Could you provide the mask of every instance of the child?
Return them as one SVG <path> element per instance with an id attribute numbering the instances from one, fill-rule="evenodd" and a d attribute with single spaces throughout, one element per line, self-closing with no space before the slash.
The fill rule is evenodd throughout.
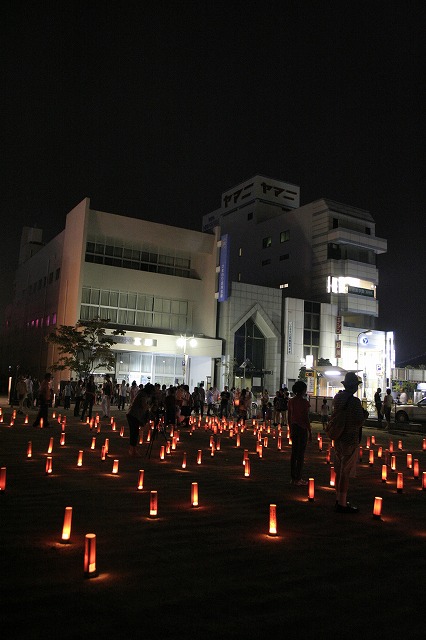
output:
<path id="1" fill-rule="evenodd" d="M 327 399 L 325 398 L 324 397 L 320 410 L 322 426 L 324 432 L 328 423 L 329 411 L 329 407 L 327 403 Z"/>

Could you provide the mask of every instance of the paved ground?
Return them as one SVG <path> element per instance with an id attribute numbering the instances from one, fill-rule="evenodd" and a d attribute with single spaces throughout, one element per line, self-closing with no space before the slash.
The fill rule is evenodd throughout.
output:
<path id="1" fill-rule="evenodd" d="M 104 421 L 98 434 L 67 414 L 65 445 L 60 445 L 61 426 L 56 419 L 48 429 L 33 429 L 20 416 L 10 427 L 10 408 L 3 402 L 3 422 L 0 426 L 0 467 L 6 467 L 7 487 L 0 497 L 1 601 L 3 617 L 2 630 L 4 638 L 184 638 L 254 638 L 295 636 L 299 638 L 376 638 L 392 633 L 392 637 L 424 638 L 423 592 L 425 585 L 426 493 L 406 465 L 407 452 L 419 461 L 420 473 L 426 469 L 426 452 L 422 448 L 423 434 L 385 433 L 374 428 L 365 428 L 363 440 L 364 454 L 351 488 L 351 500 L 361 508 L 358 516 L 333 513 L 334 494 L 329 485 L 330 466 L 326 461 L 327 441 L 320 452 L 317 438 L 308 447 L 304 474 L 315 478 L 315 502 L 308 502 L 306 488 L 289 486 L 290 447 L 284 437 L 281 452 L 272 432 L 261 459 L 256 453 L 256 438 L 251 427 L 242 432 L 240 446 L 227 430 L 220 435 L 221 448 L 212 457 L 209 445 L 212 429 L 181 430 L 177 448 L 160 461 L 161 435 L 155 440 L 149 457 L 146 442 L 141 446 L 142 458 L 128 457 L 128 434 L 123 412 L 114 411 L 117 429 Z M 382 483 L 378 447 L 388 448 L 390 438 L 394 442 L 397 470 L 404 473 L 404 491 L 396 493 L 396 473 L 388 470 L 389 482 Z M 98 578 L 83 577 L 84 541 L 86 533 L 96 533 Z M 60 543 L 65 506 L 73 506 L 71 543 Z M 268 536 L 269 504 L 277 504 L 278 536 Z M 150 490 L 158 490 L 158 518 L 149 518 Z M 383 520 L 372 519 L 374 496 L 383 497 Z M 45 468 L 49 439 L 53 438 L 53 474 L 46 475 Z M 190 507 L 191 482 L 199 482 L 199 508 Z M 366 437 L 376 437 L 374 465 L 369 466 Z M 243 449 L 248 449 L 252 475 L 244 478 Z M 101 461 L 101 445 L 109 438 L 109 452 L 105 461 Z M 139 470 L 144 469 L 144 489 L 137 491 Z M 113 460 L 119 459 L 119 474 L 112 474 Z M 78 451 L 83 450 L 83 465 L 77 468 Z M 32 458 L 27 458 L 27 442 L 32 441 Z M 181 469 L 184 451 L 187 457 L 187 469 Z M 196 463 L 198 449 L 202 451 L 202 464 Z M 314 424 L 315 435 L 320 433 L 320 424 Z M 91 450 L 92 437 L 96 438 L 95 450 Z"/>

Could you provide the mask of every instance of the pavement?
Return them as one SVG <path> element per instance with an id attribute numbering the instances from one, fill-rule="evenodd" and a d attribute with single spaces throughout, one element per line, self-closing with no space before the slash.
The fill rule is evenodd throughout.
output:
<path id="1" fill-rule="evenodd" d="M 113 407 L 111 415 L 115 422 L 100 420 L 100 432 L 58 408 L 49 428 L 32 428 L 35 410 L 11 423 L 11 410 L 4 399 L 0 427 L 0 467 L 6 467 L 6 488 L 0 492 L 0 520 L 2 636 L 15 640 L 23 638 L 163 638 L 259 638 L 292 635 L 306 639 L 339 638 L 424 637 L 423 593 L 426 571 L 426 492 L 407 464 L 407 452 L 419 462 L 420 478 L 426 467 L 423 434 L 403 431 L 387 433 L 371 425 L 363 429 L 363 455 L 350 486 L 350 500 L 360 508 L 358 515 L 335 513 L 330 477 L 333 456 L 319 423 L 313 423 L 314 437 L 306 452 L 304 477 L 315 479 L 315 497 L 309 502 L 307 488 L 291 486 L 289 469 L 291 449 L 284 430 L 279 449 L 277 430 L 262 434 L 262 458 L 256 451 L 257 437 L 251 424 L 240 434 L 214 433 L 214 425 L 196 425 L 194 430 L 180 429 L 177 445 L 160 460 L 160 449 L 167 444 L 160 432 L 149 446 L 144 431 L 139 458 L 129 457 L 126 414 Z M 84 576 L 85 535 L 96 534 L 96 577 Z M 69 543 L 61 542 L 65 507 L 72 506 L 72 525 Z M 392 440 L 397 471 L 387 466 L 388 481 L 382 482 L 382 466 Z M 269 535 L 269 505 L 276 504 L 277 536 Z M 150 491 L 158 491 L 158 517 L 150 517 Z M 375 496 L 382 497 L 382 518 L 372 518 Z M 199 507 L 191 506 L 191 485 L 198 482 Z M 396 491 L 396 473 L 404 473 L 403 492 Z M 251 475 L 245 478 L 243 460 L 247 448 Z M 110 441 L 105 461 L 100 456 L 106 438 Z M 46 456 L 52 457 L 52 474 L 46 474 Z M 140 470 L 144 471 L 143 489 L 137 490 Z M 211 437 L 221 447 L 212 454 Z M 65 414 L 65 444 L 60 444 Z M 83 451 L 82 466 L 77 466 L 79 451 Z M 369 450 L 374 451 L 374 462 L 369 464 Z M 118 460 L 118 473 L 113 473 L 114 460 Z M 26 455 L 31 441 L 32 457 Z M 201 464 L 196 463 L 201 450 Z"/>

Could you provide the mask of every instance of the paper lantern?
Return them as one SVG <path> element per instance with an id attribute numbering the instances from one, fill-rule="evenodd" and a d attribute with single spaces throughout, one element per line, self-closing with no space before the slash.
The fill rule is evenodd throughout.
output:
<path id="1" fill-rule="evenodd" d="M 70 540 L 71 529 L 72 515 L 72 507 L 66 507 L 65 510 L 63 525 L 62 532 L 61 541 L 64 543 L 68 543 Z"/>
<path id="2" fill-rule="evenodd" d="M 359 462 L 363 461 L 362 460 L 363 454 L 363 447 L 361 446 L 359 446 Z"/>
<path id="3" fill-rule="evenodd" d="M 197 482 L 193 482 L 191 486 L 191 503 L 192 507 L 198 507 L 198 484 Z"/>
<path id="4" fill-rule="evenodd" d="M 319 451 L 322 451 L 323 446 L 323 442 L 322 437 L 320 434 L 318 440 L 318 445 Z"/>
<path id="5" fill-rule="evenodd" d="M 398 443 L 398 449 L 401 450 L 403 449 L 403 445 L 402 440 L 399 440 Z"/>
<path id="6" fill-rule="evenodd" d="M 374 450 L 370 449 L 369 454 L 369 466 L 373 466 L 374 462 Z"/>
<path id="7" fill-rule="evenodd" d="M 113 464 L 112 473 L 117 475 L 119 466 L 119 461 L 118 459 L 114 459 Z"/>
<path id="8" fill-rule="evenodd" d="M 397 477 L 397 491 L 398 493 L 402 493 L 403 489 L 403 474 L 402 472 L 398 472 Z"/>
<path id="9" fill-rule="evenodd" d="M 329 446 L 326 453 L 326 464 L 330 464 L 331 460 L 331 450 Z"/>
<path id="10" fill-rule="evenodd" d="M 276 536 L 277 534 L 277 523 L 276 504 L 270 504 L 269 509 L 269 535 L 272 536 Z"/>
<path id="11" fill-rule="evenodd" d="M 182 465 L 182 469 L 186 469 L 187 463 L 187 455 L 185 451 L 183 454 Z"/>
<path id="12" fill-rule="evenodd" d="M 84 565 L 84 574 L 86 578 L 92 578 L 98 575 L 97 571 L 96 562 L 96 535 L 92 533 L 88 533 L 85 537 Z"/>
<path id="13" fill-rule="evenodd" d="M 386 483 L 387 479 L 387 465 L 385 464 L 383 465 L 382 466 L 382 474 L 381 479 L 382 477 L 382 482 Z"/>
<path id="14" fill-rule="evenodd" d="M 120 431 L 120 437 L 123 437 L 124 435 L 124 426 L 121 426 Z"/>
<path id="15" fill-rule="evenodd" d="M 373 434 L 371 437 L 371 444 L 374 445 L 375 443 L 375 437 Z"/>
<path id="16" fill-rule="evenodd" d="M 268 437 L 265 437 L 263 440 L 263 445 L 266 449 L 268 446 Z"/>
<path id="17" fill-rule="evenodd" d="M 407 454 L 406 460 L 407 468 L 411 469 L 413 465 L 413 458 L 411 453 L 407 453 Z"/>
<path id="18" fill-rule="evenodd" d="M 96 445 L 96 437 L 92 437 L 91 446 L 91 450 L 94 450 Z"/>
<path id="19" fill-rule="evenodd" d="M 215 453 L 216 447 L 215 448 L 215 444 L 214 441 L 211 447 L 211 456 L 213 457 Z"/>
<path id="20" fill-rule="evenodd" d="M 53 411 L 52 416 L 53 419 L 57 418 L 56 417 L 56 413 L 57 412 Z"/>
<path id="21" fill-rule="evenodd" d="M 51 474 L 52 472 L 52 457 L 50 456 L 48 456 L 46 460 L 46 465 L 45 470 L 46 474 Z"/>
<path id="22" fill-rule="evenodd" d="M 105 453 L 108 454 L 109 450 L 109 438 L 106 438 L 105 441 Z"/>
<path id="23" fill-rule="evenodd" d="M 169 440 L 166 445 L 166 454 L 169 455 L 171 454 L 171 444 Z"/>
<path id="24" fill-rule="evenodd" d="M 426 491 L 426 472 L 422 472 L 422 490 Z"/>
<path id="25" fill-rule="evenodd" d="M 250 475 L 250 460 L 248 457 L 245 461 L 244 468 L 244 475 L 245 477 L 249 477 Z"/>
<path id="26" fill-rule="evenodd" d="M 199 464 L 200 466 L 202 459 L 202 450 L 198 450 L 197 457 L 197 464 Z"/>
<path id="27" fill-rule="evenodd" d="M 258 451 L 257 451 L 259 458 L 263 458 L 263 448 L 261 444 L 259 442 L 258 447 Z"/>
<path id="28" fill-rule="evenodd" d="M 314 502 L 315 489 L 315 485 L 314 478 L 309 478 L 308 481 L 308 500 L 312 502 L 313 500 Z"/>
<path id="29" fill-rule="evenodd" d="M 60 438 L 60 445 L 63 446 L 65 445 L 65 439 L 66 435 L 65 432 L 62 432 Z"/>
<path id="30" fill-rule="evenodd" d="M 378 458 L 382 458 L 383 453 L 383 449 L 381 445 L 380 447 L 379 445 L 377 453 Z"/>
<path id="31" fill-rule="evenodd" d="M 172 439 L 172 441 L 171 446 L 172 450 L 176 450 L 177 444 L 177 436 L 173 436 Z"/>
<path id="32" fill-rule="evenodd" d="M 393 455 L 391 457 L 391 469 L 392 471 L 396 471 L 396 457 L 397 456 Z"/>
<path id="33" fill-rule="evenodd" d="M 331 466 L 330 469 L 330 481 L 329 483 L 331 487 L 335 487 L 335 483 L 336 475 L 335 470 L 333 466 Z"/>
<path id="34" fill-rule="evenodd" d="M 240 447 L 240 434 L 237 434 L 236 441 L 236 447 Z"/>
<path id="35" fill-rule="evenodd" d="M 27 458 L 31 458 L 32 456 L 32 443 L 30 440 L 27 445 Z"/>
<path id="36" fill-rule="evenodd" d="M 218 436 L 216 442 L 216 450 L 219 451 L 220 451 L 221 445 L 221 440 L 220 436 Z"/>
<path id="37" fill-rule="evenodd" d="M 370 436 L 367 436 L 366 441 L 366 448 L 368 449 L 370 448 L 370 444 L 371 440 Z"/>
<path id="38" fill-rule="evenodd" d="M 50 437 L 49 444 L 47 452 L 49 454 L 51 454 L 53 450 L 53 446 L 54 438 L 52 437 Z"/>
<path id="39" fill-rule="evenodd" d="M 426 450 L 426 438 L 424 438 L 422 442 L 422 448 L 425 452 Z"/>
<path id="40" fill-rule="evenodd" d="M 158 495 L 157 491 L 151 491 L 150 494 L 150 517 L 153 518 L 157 517 L 158 509 Z"/>
<path id="41" fill-rule="evenodd" d="M 77 464 L 78 467 L 80 467 L 82 466 L 83 458 L 83 450 L 79 450 Z"/>
<path id="42" fill-rule="evenodd" d="M 376 519 L 381 519 L 382 507 L 382 498 L 380 497 L 375 497 L 373 509 L 373 517 Z"/>
<path id="43" fill-rule="evenodd" d="M 41 430 L 42 429 L 44 425 L 44 419 L 42 418 L 40 418 L 39 426 Z"/>
<path id="44" fill-rule="evenodd" d="M 101 460 L 104 461 L 105 461 L 106 457 L 106 450 L 105 445 L 102 445 L 101 450 Z"/>
<path id="45" fill-rule="evenodd" d="M 278 436 L 277 442 L 277 446 L 278 450 L 282 450 L 282 437 L 280 436 Z"/>
<path id="46" fill-rule="evenodd" d="M 392 453 L 394 450 L 394 444 L 392 440 L 390 440 L 389 443 L 389 451 Z"/>
<path id="47" fill-rule="evenodd" d="M 160 460 L 163 460 L 164 462 L 165 456 L 165 447 L 163 444 L 160 448 Z"/>
<path id="48" fill-rule="evenodd" d="M 24 424 L 28 424 L 29 423 L 29 419 L 28 414 L 26 414 L 24 422 Z"/>
<path id="49" fill-rule="evenodd" d="M 413 475 L 414 479 L 418 480 L 419 478 L 419 461 L 418 459 L 414 459 L 413 464 Z"/>
<path id="50" fill-rule="evenodd" d="M 141 490 L 143 489 L 144 477 L 144 470 L 139 470 L 138 477 L 138 479 L 137 490 Z"/>
<path id="51" fill-rule="evenodd" d="M 0 470 L 0 492 L 4 492 L 6 489 L 6 467 L 1 467 Z"/>

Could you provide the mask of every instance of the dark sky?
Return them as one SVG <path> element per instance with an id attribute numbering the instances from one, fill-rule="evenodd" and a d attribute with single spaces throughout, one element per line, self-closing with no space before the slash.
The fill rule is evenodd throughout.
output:
<path id="1" fill-rule="evenodd" d="M 426 352 L 424 309 L 420 294 L 426 275 L 424 255 L 424 67 L 425 2 L 415 1 L 316 0 L 240 2 L 96 0 L 51 2 L 4 0 L 0 8 L 1 68 L 1 201 L 2 240 L 0 293 L 3 306 L 9 298 L 22 226 L 35 224 L 44 229 L 46 241 L 63 229 L 67 212 L 87 195 L 96 209 L 200 230 L 202 215 L 220 206 L 220 196 L 224 190 L 258 173 L 300 185 L 302 204 L 323 197 L 370 210 L 376 222 L 376 234 L 388 240 L 388 254 L 379 258 L 380 329 L 395 329 L 398 362 Z"/>

